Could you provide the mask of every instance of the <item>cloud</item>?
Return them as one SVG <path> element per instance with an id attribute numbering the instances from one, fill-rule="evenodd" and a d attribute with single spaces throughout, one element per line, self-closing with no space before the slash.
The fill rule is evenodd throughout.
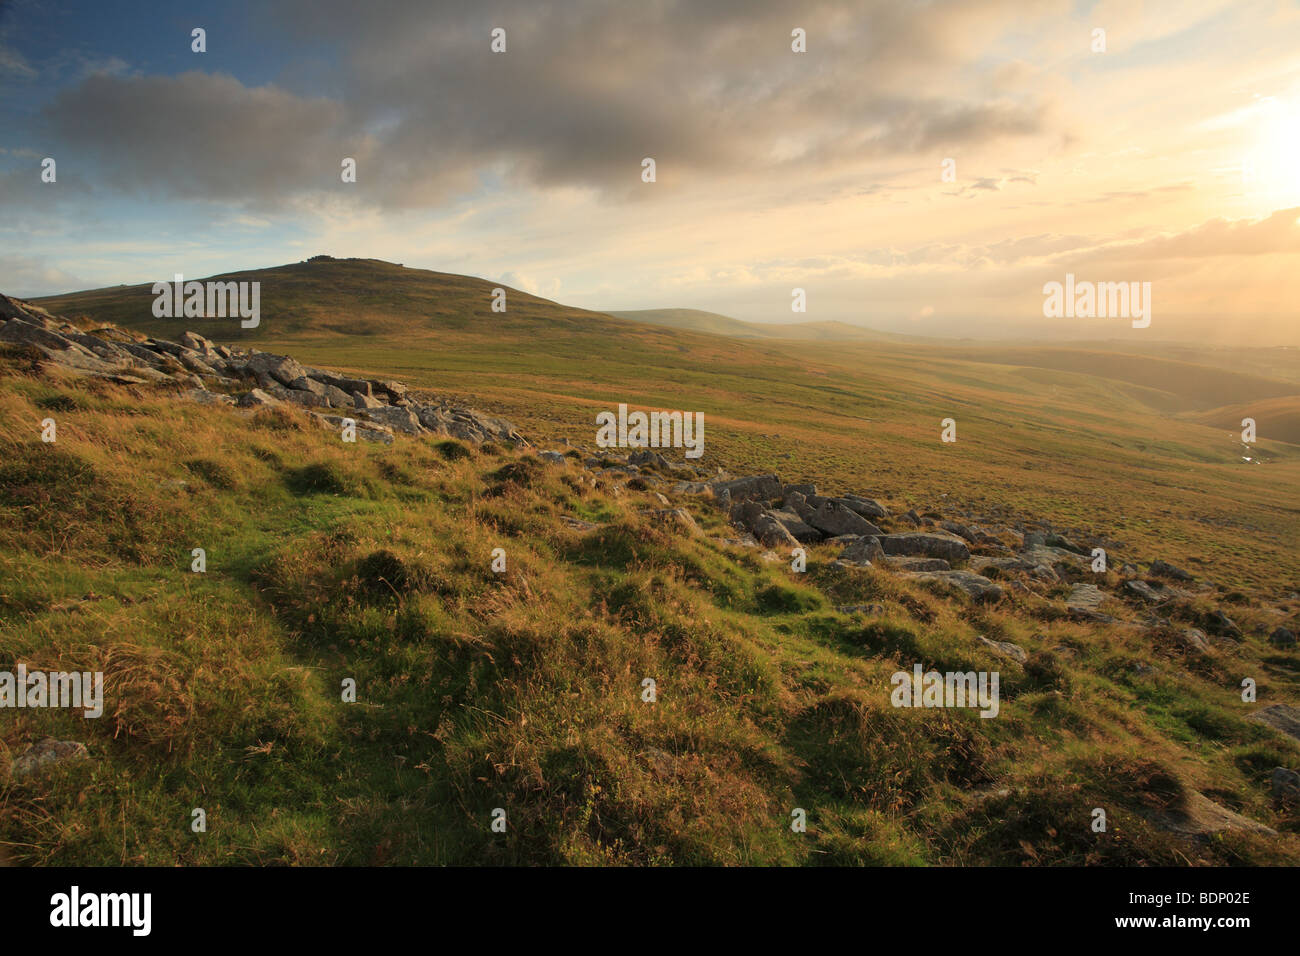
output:
<path id="1" fill-rule="evenodd" d="M 1062 255 L 1056 262 L 1129 263 L 1156 260 L 1196 259 L 1300 253 L 1300 206 L 1276 211 L 1264 218 L 1233 220 L 1218 218 L 1179 233 L 1130 242 L 1118 242 L 1100 246 L 1077 258 Z"/>
<path id="2" fill-rule="evenodd" d="M 85 288 L 89 284 L 76 276 L 50 264 L 46 259 L 11 255 L 0 255 L 0 290 L 7 294 L 23 298 L 29 298 L 59 293 L 75 288 Z"/>
<path id="3" fill-rule="evenodd" d="M 958 79 L 957 70 L 976 55 L 971 42 L 1013 7 L 999 0 L 936 3 L 906 9 L 891 3 L 865 4 L 849 17 L 841 4 L 815 0 L 794 12 L 777 0 L 699 4 L 677 0 L 615 7 L 599 1 L 411 4 L 376 0 L 359 19 L 350 2 L 285 0 L 263 15 L 290 59 L 333 44 L 345 51 L 323 97 L 274 85 L 250 87 L 231 76 L 203 73 L 142 77 L 99 71 L 64 89 L 42 110 L 43 128 L 56 146 L 96 163 L 106 184 L 124 192 L 256 203 L 339 190 L 339 163 L 345 155 L 358 159 L 358 182 L 346 196 L 390 208 L 432 206 L 481 187 L 486 177 L 529 188 L 580 187 L 623 201 L 650 196 L 639 179 L 643 156 L 657 159 L 659 191 L 708 182 L 824 176 L 872 160 L 970 148 L 1046 131 L 1054 105 L 1032 88 L 1010 91 L 1003 77 L 995 94 Z M 793 54 L 789 35 L 794 21 L 809 32 L 810 53 Z M 488 46 L 494 25 L 507 29 L 507 52 L 494 55 Z"/>
<path id="4" fill-rule="evenodd" d="M 0 75 L 6 74 L 13 75 L 23 78 L 34 78 L 38 72 L 28 64 L 26 60 L 19 52 L 4 44 L 0 44 Z"/>
<path id="5" fill-rule="evenodd" d="M 341 157 L 370 151 L 370 144 L 344 123 L 345 112 L 340 105 L 324 98 L 305 99 L 273 87 L 249 88 L 230 76 L 188 72 L 175 77 L 125 77 L 100 72 L 61 92 L 44 112 L 45 131 L 59 146 L 51 149 L 63 169 L 80 168 L 109 185 L 133 193 L 161 193 L 184 198 L 234 197 L 253 202 L 274 201 L 309 186 L 338 181 Z"/>

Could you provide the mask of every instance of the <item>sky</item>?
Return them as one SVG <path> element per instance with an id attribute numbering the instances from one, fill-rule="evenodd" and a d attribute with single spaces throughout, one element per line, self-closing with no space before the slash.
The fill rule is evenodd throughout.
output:
<path id="1" fill-rule="evenodd" d="M 569 304 L 592 309 L 701 308 L 756 322 L 840 321 L 909 334 L 1011 339 L 1150 338 L 1252 346 L 1300 343 L 1300 3 L 1247 0 L 1144 2 L 713 0 L 366 0 L 173 2 L 0 0 L 0 291 L 24 297 L 285 264 L 317 254 L 369 257 L 490 279 Z M 1150 282 L 1150 325 L 1136 329 L 1128 317 L 1045 316 L 1045 283 Z M 343 159 L 356 160 L 356 182 L 343 182 Z M 804 290 L 807 312 L 792 312 L 795 288 Z M 55 160 L 55 182 L 42 181 L 44 159 Z M 643 181 L 643 159 L 655 160 L 655 181 Z M 205 30 L 206 51 L 194 51 L 193 29 Z M 491 49 L 496 28 L 505 31 L 505 52 Z"/>

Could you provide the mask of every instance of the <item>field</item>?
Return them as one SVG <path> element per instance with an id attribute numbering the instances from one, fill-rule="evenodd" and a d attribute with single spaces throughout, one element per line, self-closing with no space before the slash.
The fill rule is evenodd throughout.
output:
<path id="1" fill-rule="evenodd" d="M 39 782 L 0 781 L 0 843 L 17 863 L 1195 864 L 1300 862 L 1300 818 L 1268 797 L 1271 768 L 1300 764 L 1300 745 L 1246 718 L 1240 679 L 1257 680 L 1260 704 L 1300 704 L 1298 660 L 1263 639 L 1300 610 L 1300 445 L 1271 419 L 1300 389 L 1295 355 L 1270 354 L 1251 375 L 1195 355 L 1138 356 L 1113 350 L 740 339 L 633 323 L 509 291 L 506 314 L 490 312 L 492 282 L 351 260 L 234 275 L 264 282 L 261 328 L 243 333 L 232 319 L 189 324 L 214 340 L 290 354 L 306 364 L 374 373 L 508 417 L 540 448 L 593 447 L 596 413 L 621 404 L 704 412 L 707 466 L 877 497 L 888 506 L 1106 541 L 1114 565 L 1165 559 L 1217 587 L 1174 614 L 1189 622 L 1222 607 L 1246 632 L 1242 644 L 1193 653 L 1161 627 L 1104 626 L 1069 619 L 1062 596 L 1012 592 L 994 607 L 976 606 L 879 570 L 845 579 L 828 567 L 834 547 L 811 548 L 806 578 L 713 540 L 736 534 L 706 500 L 684 501 L 704 533 L 682 536 L 641 513 L 657 506 L 651 485 L 618 494 L 504 449 L 410 440 L 389 447 L 347 446 L 282 411 L 245 418 L 141 389 L 43 378 L 7 353 L 0 402 L 9 430 L 0 447 L 0 611 L 7 659 L 106 671 L 117 708 L 99 721 L 24 711 L 0 729 L 9 750 L 43 733 L 86 740 L 94 758 L 56 770 Z M 888 705 L 888 675 L 917 661 L 939 670 L 1002 669 L 1003 713 L 897 711 Z M 176 338 L 189 325 L 150 317 L 147 286 L 58 297 L 41 303 L 55 312 Z M 1274 837 L 1234 830 L 1191 841 L 1158 825 L 1159 815 L 1193 807 L 1196 793 L 1279 831 Z M 978 635 L 1033 650 L 1024 666 L 993 656 Z M 1260 442 L 1246 449 L 1233 422 L 1258 409 Z M 35 425 L 54 413 L 60 442 L 42 445 Z M 187 573 L 194 546 L 208 548 L 208 573 Z M 510 571 L 492 575 L 488 554 L 504 545 Z M 191 808 L 207 809 L 209 833 L 190 833 Z M 808 810 L 809 834 L 790 832 L 792 809 Z M 659 681 L 659 703 L 641 701 L 642 677 Z M 339 702 L 340 682 L 356 679 L 358 703 Z M 508 833 L 489 831 L 494 808 L 508 811 Z M 1088 827 L 1097 806 L 1111 819 L 1104 836 Z M 871 617 L 835 609 L 870 602 L 883 609 Z M 944 418 L 956 420 L 957 442 L 939 440 Z M 583 533 L 561 516 L 599 525 Z"/>

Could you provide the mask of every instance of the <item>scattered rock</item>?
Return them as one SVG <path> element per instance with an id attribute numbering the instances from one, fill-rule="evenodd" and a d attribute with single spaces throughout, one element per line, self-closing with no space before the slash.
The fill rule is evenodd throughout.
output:
<path id="1" fill-rule="evenodd" d="M 877 604 L 839 605 L 834 607 L 837 612 L 848 614 L 881 614 L 885 611 L 883 605 Z"/>
<path id="2" fill-rule="evenodd" d="M 418 435 L 424 432 L 420 418 L 408 408 L 392 406 L 383 406 L 367 409 L 366 413 L 372 421 L 376 421 L 396 432 L 413 435 Z"/>
<path id="3" fill-rule="evenodd" d="M 245 362 L 245 369 L 259 376 L 268 376 L 286 387 L 298 378 L 306 376 L 307 370 L 295 360 L 287 356 L 261 352 L 253 352 Z"/>
<path id="4" fill-rule="evenodd" d="M 12 775 L 15 779 L 29 775 L 53 765 L 86 758 L 89 756 L 87 749 L 81 742 L 69 741 L 60 741 L 50 737 L 45 737 L 33 744 L 23 753 L 14 759 L 11 770 Z"/>
<path id="5" fill-rule="evenodd" d="M 823 534 L 803 521 L 797 514 L 783 509 L 772 509 L 768 513 L 781 523 L 796 540 L 804 544 L 820 542 L 823 538 Z"/>
<path id="6" fill-rule="evenodd" d="M 944 559 L 951 564 L 965 563 L 971 558 L 967 544 L 960 538 L 946 534 L 918 533 L 880 535 L 879 542 L 884 552 L 890 555 L 920 555 Z"/>
<path id="7" fill-rule="evenodd" d="M 762 510 L 754 520 L 751 529 L 757 540 L 767 547 L 774 548 L 792 549 L 799 546 L 799 542 L 770 511 Z"/>
<path id="8" fill-rule="evenodd" d="M 1287 803 L 1300 802 L 1300 773 L 1283 767 L 1277 767 L 1272 771 L 1271 780 L 1271 790 L 1274 797 L 1279 800 Z"/>
<path id="9" fill-rule="evenodd" d="M 888 510 L 875 500 L 851 494 L 847 494 L 834 500 L 838 501 L 866 518 L 885 518 L 889 516 Z"/>
<path id="10" fill-rule="evenodd" d="M 994 641 L 981 635 L 977 638 L 979 643 L 997 652 L 1018 662 L 1023 663 L 1028 660 L 1028 653 L 1019 645 L 1009 642 Z"/>
<path id="11" fill-rule="evenodd" d="M 234 397 L 221 393 L 214 393 L 202 388 L 194 388 L 182 393 L 183 397 L 201 404 L 214 405 L 227 405 L 232 406 L 236 404 Z"/>
<path id="12" fill-rule="evenodd" d="M 1125 587 L 1130 591 L 1149 603 L 1160 603 L 1185 596 L 1184 593 L 1157 582 L 1153 584 L 1139 580 L 1125 581 Z"/>
<path id="13" fill-rule="evenodd" d="M 702 533 L 697 524 L 687 510 L 680 508 L 652 510 L 644 513 L 650 518 L 661 521 L 672 521 L 691 534 L 698 535 Z"/>
<path id="14" fill-rule="evenodd" d="M 1273 704 L 1250 715 L 1246 718 L 1263 723 L 1295 739 L 1300 741 L 1300 709 L 1283 704 Z"/>
<path id="15" fill-rule="evenodd" d="M 782 495 L 782 486 L 776 475 L 770 474 L 713 482 L 712 486 L 716 497 L 725 492 L 732 502 L 748 499 L 774 500 Z"/>
<path id="16" fill-rule="evenodd" d="M 885 560 L 885 553 L 876 536 L 865 536 L 853 540 L 844 547 L 839 556 L 839 560 L 847 563 L 868 565 Z"/>
<path id="17" fill-rule="evenodd" d="M 1223 611 L 1215 609 L 1206 620 L 1206 628 L 1210 633 L 1237 641 L 1242 640 L 1242 633 L 1238 625 L 1225 615 Z"/>
<path id="18" fill-rule="evenodd" d="M 1193 580 L 1193 576 L 1187 572 L 1179 568 L 1165 562 L 1157 558 L 1151 565 L 1148 573 L 1153 576 L 1162 577 L 1182 581 L 1189 581 Z"/>
<path id="19" fill-rule="evenodd" d="M 281 401 L 259 388 L 255 388 L 238 398 L 236 405 L 241 408 L 258 407 L 271 407 L 280 405 Z"/>
<path id="20" fill-rule="evenodd" d="M 870 535 L 881 535 L 882 531 L 840 500 L 828 499 L 823 502 L 808 520 L 808 524 L 817 530 L 829 536 L 835 536 L 847 534 Z"/>
<path id="21" fill-rule="evenodd" d="M 1264 825 L 1245 817 L 1210 800 L 1201 793 L 1190 791 L 1183 807 L 1152 813 L 1153 822 L 1166 831 L 1186 836 L 1199 837 L 1230 830 L 1238 830 L 1276 836 L 1276 831 Z"/>
<path id="22" fill-rule="evenodd" d="M 1297 643 L 1297 639 L 1294 633 L 1285 627 L 1278 627 L 1272 633 L 1269 638 L 1269 643 L 1273 646 L 1282 649 L 1287 649 L 1294 648 Z"/>
<path id="23" fill-rule="evenodd" d="M 1067 609 L 1071 611 L 1082 611 L 1093 612 L 1097 611 L 1108 596 L 1096 586 L 1091 584 L 1075 584 L 1066 602 Z"/>
<path id="24" fill-rule="evenodd" d="M 918 581 L 935 581 L 956 587 L 977 601 L 997 601 L 1004 595 L 1003 589 L 993 581 L 968 571 L 958 570 L 949 571 L 910 573 L 905 572 L 906 576 Z"/>
<path id="25" fill-rule="evenodd" d="M 932 558 L 917 556 L 886 556 L 884 560 L 889 567 L 901 570 L 917 572 L 936 571 L 947 571 L 952 569 L 946 560 L 939 558 Z"/>

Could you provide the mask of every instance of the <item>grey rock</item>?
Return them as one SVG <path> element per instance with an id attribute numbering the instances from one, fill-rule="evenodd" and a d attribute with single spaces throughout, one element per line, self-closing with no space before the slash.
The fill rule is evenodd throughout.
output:
<path id="1" fill-rule="evenodd" d="M 1090 556 L 1090 550 L 1078 545 L 1066 537 L 1056 533 L 1049 533 L 1044 536 L 1043 544 L 1047 547 L 1059 549 L 1083 556 Z"/>
<path id="2" fill-rule="evenodd" d="M 943 534 L 911 532 L 907 533 L 882 535 L 879 540 L 882 548 L 887 555 L 920 555 L 941 558 L 952 564 L 963 563 L 970 560 L 970 553 L 967 544 L 959 538 Z"/>
<path id="3" fill-rule="evenodd" d="M 900 570 L 917 572 L 932 571 L 947 571 L 952 569 L 945 559 L 916 556 L 887 556 L 884 561 L 889 567 Z"/>
<path id="4" fill-rule="evenodd" d="M 632 453 L 628 458 L 628 463 L 639 466 L 652 465 L 662 469 L 668 469 L 669 463 L 663 455 L 650 449 L 647 449 Z"/>
<path id="5" fill-rule="evenodd" d="M 1002 655 L 1021 663 L 1028 661 L 1028 653 L 1019 645 L 1009 642 L 994 641 L 981 635 L 978 638 L 979 643 Z"/>
<path id="6" fill-rule="evenodd" d="M 216 347 L 212 342 L 204 337 L 191 331 L 186 331 L 180 336 L 179 341 L 180 344 L 198 353 L 203 354 L 212 353 L 217 356 Z"/>
<path id="7" fill-rule="evenodd" d="M 325 384 L 324 386 L 325 392 L 324 396 L 332 408 L 356 408 L 354 397 L 341 389 L 333 385 Z"/>
<path id="8" fill-rule="evenodd" d="M 1274 797 L 1283 802 L 1300 802 L 1300 773 L 1284 767 L 1275 767 L 1271 775 L 1271 790 Z"/>
<path id="9" fill-rule="evenodd" d="M 0 325 L 0 340 L 20 344 L 43 346 L 47 349 L 60 351 L 74 347 L 74 343 L 62 336 L 19 318 L 13 318 Z"/>
<path id="10" fill-rule="evenodd" d="M 839 560 L 847 563 L 863 565 L 869 565 L 885 560 L 885 554 L 876 536 L 864 536 L 851 541 L 844 547 L 839 556 Z"/>
<path id="11" fill-rule="evenodd" d="M 875 500 L 851 494 L 847 494 L 839 498 L 834 499 L 866 518 L 884 518 L 889 516 L 889 512 L 885 507 Z"/>
<path id="12" fill-rule="evenodd" d="M 799 542 L 793 536 L 777 518 L 769 512 L 764 510 L 759 513 L 750 526 L 754 535 L 761 544 L 769 548 L 778 547 L 792 549 L 799 546 Z"/>
<path id="13" fill-rule="evenodd" d="M 1257 721 L 1273 728 L 1295 739 L 1300 741 L 1300 709 L 1283 704 L 1274 704 L 1249 715 L 1247 719 Z"/>
<path id="14" fill-rule="evenodd" d="M 1269 643 L 1273 646 L 1282 649 L 1287 649 L 1294 648 L 1297 643 L 1297 639 L 1294 633 L 1285 627 L 1278 627 L 1272 633 L 1269 638 Z"/>
<path id="15" fill-rule="evenodd" d="M 322 426 L 341 435 L 344 422 L 349 419 L 354 423 L 357 437 L 367 441 L 389 445 L 393 444 L 395 439 L 393 431 L 381 425 L 354 418 L 350 416 L 338 416 L 312 412 L 311 418 Z"/>
<path id="16" fill-rule="evenodd" d="M 1206 628 L 1210 633 L 1237 641 L 1241 641 L 1242 633 L 1237 624 L 1227 617 L 1222 610 L 1215 609 L 1206 620 Z"/>
<path id="17" fill-rule="evenodd" d="M 957 522 L 945 520 L 940 522 L 939 526 L 941 529 L 958 536 L 970 543 L 975 543 L 976 539 L 974 532 L 965 526 Z"/>
<path id="18" fill-rule="evenodd" d="M 725 490 L 733 501 L 747 499 L 774 500 L 782 495 L 782 486 L 776 475 L 770 474 L 712 482 L 715 494 Z"/>
<path id="19" fill-rule="evenodd" d="M 860 604 L 858 605 L 836 605 L 835 610 L 840 613 L 851 614 L 881 614 L 885 611 L 883 605 L 877 604 Z"/>
<path id="20" fill-rule="evenodd" d="M 389 406 L 383 406 L 376 408 L 371 408 L 366 411 L 371 420 L 376 421 L 397 432 L 414 435 L 422 434 L 424 430 L 419 417 L 408 408 Z"/>
<path id="21" fill-rule="evenodd" d="M 1169 810 L 1155 811 L 1149 814 L 1153 822 L 1161 829 L 1184 836 L 1204 838 L 1216 833 L 1235 830 L 1254 832 L 1266 835 L 1276 835 L 1276 831 L 1213 802 L 1199 792 L 1191 791 L 1183 805 Z"/>
<path id="22" fill-rule="evenodd" d="M 296 389 L 286 389 L 282 399 L 304 407 L 317 408 L 330 408 L 329 402 L 326 398 L 313 392 Z"/>
<path id="23" fill-rule="evenodd" d="M 1185 571 L 1161 560 L 1157 559 L 1151 565 L 1148 573 L 1154 576 L 1167 578 L 1182 581 L 1189 581 L 1193 580 L 1193 576 Z"/>
<path id="24" fill-rule="evenodd" d="M 1097 611 L 1108 596 L 1096 586 L 1091 584 L 1075 584 L 1066 601 L 1067 609 L 1076 610 Z"/>
<path id="25" fill-rule="evenodd" d="M 236 404 L 235 400 L 232 396 L 221 393 L 214 393 L 202 388 L 193 388 L 181 394 L 186 399 L 207 405 L 225 405 L 232 406 Z"/>
<path id="26" fill-rule="evenodd" d="M 73 741 L 60 741 L 51 737 L 45 737 L 33 744 L 25 751 L 13 760 L 11 771 L 14 778 L 20 778 L 30 775 L 53 765 L 88 758 L 88 750 L 83 744 Z"/>
<path id="27" fill-rule="evenodd" d="M 987 567 L 995 567 L 1002 571 L 1015 572 L 1030 574 L 1048 582 L 1054 582 L 1059 580 L 1059 576 L 1052 566 L 1047 564 L 1038 564 L 1020 557 L 1009 556 L 991 557 L 984 555 L 972 555 L 970 559 L 970 569 L 982 573 Z"/>
<path id="28" fill-rule="evenodd" d="M 237 398 L 236 405 L 243 408 L 256 407 L 269 407 L 281 404 L 280 400 L 260 389 L 255 388 Z"/>
<path id="29" fill-rule="evenodd" d="M 829 536 L 849 534 L 868 535 L 882 535 L 881 530 L 869 522 L 858 513 L 837 500 L 827 500 L 807 519 L 807 523 L 819 531 Z"/>
<path id="30" fill-rule="evenodd" d="M 309 392 L 324 398 L 328 398 L 328 392 L 329 386 L 316 380 L 304 375 L 297 378 L 288 384 L 291 389 Z"/>
<path id="31" fill-rule="evenodd" d="M 1181 597 L 1183 593 L 1159 583 L 1150 583 L 1139 580 L 1132 580 L 1124 583 L 1127 590 L 1137 595 L 1149 603 L 1159 603 Z"/>
<path id="32" fill-rule="evenodd" d="M 771 509 L 768 513 L 775 517 L 798 542 L 807 544 L 820 542 L 823 538 L 823 534 L 806 523 L 796 513 L 780 509 Z"/>
<path id="33" fill-rule="evenodd" d="M 555 451 L 539 451 L 538 457 L 549 464 L 565 468 L 568 464 L 568 460 L 563 453 Z"/>
<path id="34" fill-rule="evenodd" d="M 924 582 L 938 582 L 958 588 L 977 601 L 998 601 L 1003 595 L 1003 589 L 991 580 L 968 571 L 952 570 L 935 572 L 905 573 L 908 578 Z"/>
<path id="35" fill-rule="evenodd" d="M 809 504 L 806 496 L 799 492 L 787 489 L 783 497 L 784 506 L 805 522 L 814 514 L 816 509 Z"/>
<path id="36" fill-rule="evenodd" d="M 687 510 L 680 508 L 673 509 L 661 509 L 644 512 L 648 517 L 659 522 L 669 522 L 674 523 L 684 530 L 691 534 L 698 535 L 702 533 L 698 526 Z"/>
<path id="37" fill-rule="evenodd" d="M 245 369 L 256 375 L 265 375 L 286 386 L 301 377 L 306 377 L 308 371 L 291 357 L 262 352 L 256 352 L 251 355 L 245 364 Z"/>

